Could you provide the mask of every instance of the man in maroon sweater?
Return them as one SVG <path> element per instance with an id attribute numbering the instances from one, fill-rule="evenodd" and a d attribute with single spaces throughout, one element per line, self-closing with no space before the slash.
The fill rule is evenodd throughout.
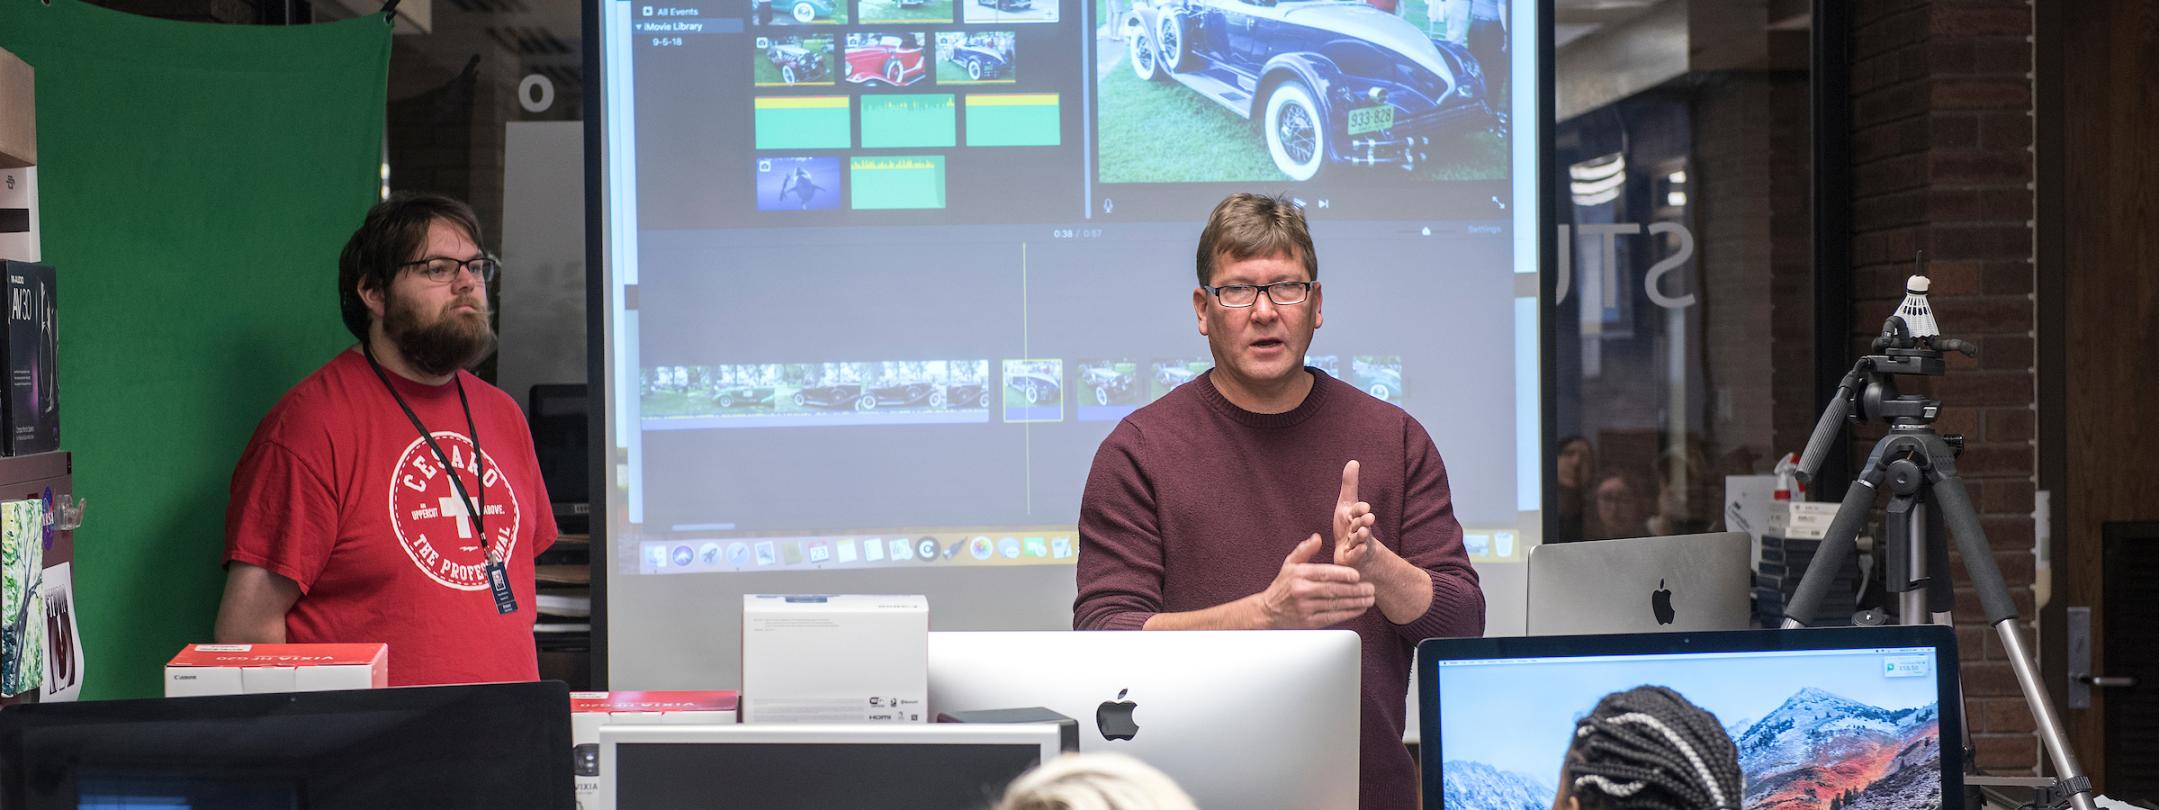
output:
<path id="1" fill-rule="evenodd" d="M 1352 629 L 1362 637 L 1361 807 L 1414 808 L 1416 791 L 1413 763 L 1402 743 L 1405 696 L 1414 643 L 1427 637 L 1481 635 L 1484 600 L 1463 548 L 1443 462 L 1425 430 L 1405 412 L 1302 363 L 1313 333 L 1323 323 L 1315 253 L 1301 211 L 1284 199 L 1237 193 L 1218 205 L 1200 238 L 1193 307 L 1217 366 L 1124 419 L 1098 449 L 1082 500 L 1075 629 Z"/>

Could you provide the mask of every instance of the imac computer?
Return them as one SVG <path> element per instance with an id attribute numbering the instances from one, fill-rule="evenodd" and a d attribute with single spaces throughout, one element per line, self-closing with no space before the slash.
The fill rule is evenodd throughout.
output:
<path id="1" fill-rule="evenodd" d="M 929 710 L 937 712 L 1041 706 L 1080 720 L 1080 750 L 1128 753 L 1166 772 L 1203 807 L 1292 807 L 1319 810 L 1358 806 L 1360 638 L 1347 630 L 1312 631 L 1126 632 L 930 632 Z"/>
<path id="2" fill-rule="evenodd" d="M 1529 551 L 1527 634 L 1542 635 L 1676 631 L 1738 630 L 1751 628 L 1752 546 L 1750 536 L 1739 531 L 1706 534 L 1648 537 L 1541 545 Z"/>

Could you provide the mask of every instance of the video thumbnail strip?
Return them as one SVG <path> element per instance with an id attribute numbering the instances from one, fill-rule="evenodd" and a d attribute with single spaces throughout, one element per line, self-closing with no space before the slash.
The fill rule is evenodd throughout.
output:
<path id="1" fill-rule="evenodd" d="M 964 360 L 676 365 L 651 366 L 640 371 L 640 418 L 645 430 L 763 427 L 981 423 L 1056 423 L 1072 418 L 1081 422 L 1115 422 L 1211 368 L 1210 359 L 1187 357 L 1141 361 L 1130 358 L 1084 358 L 1071 362 L 1056 358 L 1017 358 L 998 361 L 994 378 L 990 360 Z M 1398 407 L 1405 401 L 1400 355 L 1353 355 L 1345 378 L 1336 355 L 1307 356 L 1304 362 Z"/>
<path id="2" fill-rule="evenodd" d="M 984 528 L 854 532 L 830 535 L 736 536 L 643 541 L 639 545 L 639 574 L 675 574 L 942 566 L 1069 565 L 1075 560 L 1078 548 L 1073 526 Z"/>
<path id="3" fill-rule="evenodd" d="M 919 361 L 781 363 L 650 367 L 640 371 L 640 413 L 646 429 L 823 426 L 854 424 L 937 424 L 989 422 L 989 360 L 933 360 Z"/>

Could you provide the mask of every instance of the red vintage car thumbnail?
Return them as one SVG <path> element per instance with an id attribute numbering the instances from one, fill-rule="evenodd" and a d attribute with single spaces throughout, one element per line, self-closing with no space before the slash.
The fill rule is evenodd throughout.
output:
<path id="1" fill-rule="evenodd" d="M 894 86 L 907 86 L 927 76 L 927 67 L 923 48 L 898 36 L 882 36 L 872 43 L 851 47 L 846 51 L 847 81 L 859 83 L 881 81 Z"/>

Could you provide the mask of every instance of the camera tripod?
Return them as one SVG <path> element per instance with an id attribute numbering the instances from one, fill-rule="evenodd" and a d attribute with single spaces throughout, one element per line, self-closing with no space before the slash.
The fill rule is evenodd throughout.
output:
<path id="1" fill-rule="evenodd" d="M 1861 472 L 1842 500 L 1787 609 L 1785 628 L 1800 628 L 1813 619 L 1837 572 L 1855 551 L 1855 541 L 1885 484 L 1890 495 L 1884 523 L 1885 590 L 1898 595 L 1900 624 L 1947 623 L 1954 601 L 1943 522 L 1958 545 L 1965 569 L 1990 624 L 1998 634 L 2065 795 L 2076 810 L 2094 810 L 2092 785 L 2077 761 L 2018 628 L 2016 606 L 1996 564 L 1965 485 L 1956 474 L 1955 459 L 1963 444 L 1962 436 L 1942 436 L 1933 429 L 1940 401 L 1897 391 L 1895 376 L 1943 376 L 1945 350 L 1975 355 L 1972 344 L 1935 336 L 1923 275 L 1914 277 L 1899 315 L 1890 316 L 1873 345 L 1874 353 L 1858 359 L 1818 422 L 1799 463 L 1798 478 L 1810 482 L 1848 417 L 1856 423 L 1880 418 L 1889 424 L 1889 433 L 1876 443 Z"/>

